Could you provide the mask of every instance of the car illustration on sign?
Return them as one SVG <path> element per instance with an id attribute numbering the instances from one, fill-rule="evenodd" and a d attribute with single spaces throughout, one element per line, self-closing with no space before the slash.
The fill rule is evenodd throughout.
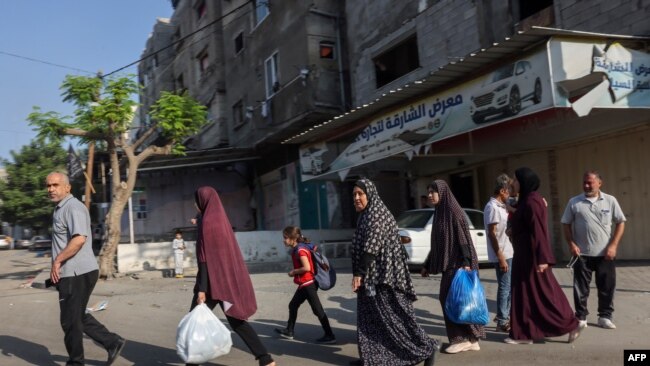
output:
<path id="1" fill-rule="evenodd" d="M 324 162 L 322 155 L 328 151 L 326 148 L 316 148 L 310 147 L 302 152 L 301 161 L 302 168 L 303 174 L 309 174 L 315 176 L 322 174 L 329 169 Z"/>
<path id="2" fill-rule="evenodd" d="M 485 122 L 487 117 L 498 115 L 503 116 L 513 116 L 518 114 L 522 108 L 522 102 L 531 100 L 534 104 L 540 103 L 542 99 L 542 86 L 540 78 L 534 71 L 529 61 L 522 60 L 509 64 L 494 71 L 488 82 L 471 96 L 470 110 L 470 114 L 473 121 L 478 124 Z"/>

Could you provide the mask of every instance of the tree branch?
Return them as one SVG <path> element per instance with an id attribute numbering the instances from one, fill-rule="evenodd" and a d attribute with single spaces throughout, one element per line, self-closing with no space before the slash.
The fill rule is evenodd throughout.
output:
<path id="1" fill-rule="evenodd" d="M 167 155 L 171 154 L 173 143 L 170 143 L 161 147 L 153 145 L 150 145 L 139 154 L 137 156 L 138 165 L 143 161 L 152 156 L 157 155 Z"/>
<path id="2" fill-rule="evenodd" d="M 141 137 L 136 141 L 132 144 L 134 151 L 149 137 L 157 130 L 157 124 L 155 123 L 150 127 L 149 127 Z"/>
<path id="3" fill-rule="evenodd" d="M 62 133 L 62 134 L 66 135 L 84 137 L 92 139 L 102 140 L 106 140 L 107 136 L 103 134 L 95 132 L 91 132 L 76 128 L 63 128 Z"/>

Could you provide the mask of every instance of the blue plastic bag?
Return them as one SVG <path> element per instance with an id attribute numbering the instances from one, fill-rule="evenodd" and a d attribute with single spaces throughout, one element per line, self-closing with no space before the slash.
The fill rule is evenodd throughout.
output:
<path id="1" fill-rule="evenodd" d="M 445 310 L 448 318 L 453 322 L 459 324 L 471 324 L 484 325 L 488 324 L 489 318 L 487 305 L 483 287 L 480 282 L 477 269 L 469 271 L 462 269 L 458 269 L 453 279 L 445 304 Z"/>

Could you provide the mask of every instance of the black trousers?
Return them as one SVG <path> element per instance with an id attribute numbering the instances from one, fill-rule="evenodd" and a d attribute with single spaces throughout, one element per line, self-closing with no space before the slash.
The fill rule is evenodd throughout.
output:
<path id="1" fill-rule="evenodd" d="M 616 284 L 616 278 L 615 261 L 611 260 L 605 260 L 604 257 L 591 257 L 581 256 L 575 264 L 573 268 L 574 274 L 574 301 L 576 318 L 584 321 L 589 313 L 587 309 L 587 303 L 590 292 L 590 285 L 593 273 L 595 272 L 596 276 L 595 280 L 597 289 L 598 299 L 598 316 L 611 319 L 614 311 L 613 302 Z"/>
<path id="2" fill-rule="evenodd" d="M 111 332 L 91 315 L 85 312 L 91 294 L 98 279 L 98 270 L 71 277 L 62 277 L 57 285 L 59 294 L 60 316 L 60 323 L 65 335 L 64 341 L 69 357 L 66 365 L 84 365 L 83 334 L 85 334 L 108 350 L 119 340 L 119 336 Z"/>
<path id="3" fill-rule="evenodd" d="M 293 332 L 297 318 L 298 310 L 306 299 L 309 303 L 313 313 L 319 320 L 327 336 L 328 335 L 333 335 L 330 324 L 321 304 L 317 292 L 318 289 L 315 283 L 311 284 L 300 288 L 298 288 L 289 304 L 289 319 L 287 325 L 287 329 Z"/>
<path id="4" fill-rule="evenodd" d="M 240 336 L 261 366 L 267 365 L 274 361 L 259 338 L 256 332 L 247 321 L 231 317 L 226 314 L 226 318 L 232 330 Z M 206 301 L 206 305 L 212 310 L 219 304 L 223 311 L 223 302 L 207 298 Z M 195 293 L 191 303 L 190 311 L 196 307 L 198 294 Z M 185 364 L 188 366 L 195 365 L 193 364 Z"/>

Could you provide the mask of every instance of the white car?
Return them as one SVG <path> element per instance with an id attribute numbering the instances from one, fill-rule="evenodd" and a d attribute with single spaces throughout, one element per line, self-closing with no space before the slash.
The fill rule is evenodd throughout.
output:
<path id="1" fill-rule="evenodd" d="M 513 116 L 518 114 L 522 108 L 522 102 L 530 100 L 535 104 L 540 103 L 542 98 L 542 86 L 540 78 L 534 71 L 529 61 L 517 61 L 517 62 L 504 66 L 493 72 L 491 77 L 484 86 L 472 95 L 470 107 L 470 114 L 474 122 L 478 124 L 483 123 L 487 117 L 497 115 Z"/>
<path id="2" fill-rule="evenodd" d="M 411 265 L 422 265 L 430 251 L 431 245 L 431 234 L 433 218 L 436 210 L 432 208 L 405 211 L 397 218 L 397 222 L 403 242 L 409 256 L 408 263 Z M 478 262 L 488 262 L 487 240 L 483 220 L 483 212 L 478 209 L 464 209 L 469 227 L 471 236 L 478 258 Z"/>
<path id="3" fill-rule="evenodd" d="M 12 249 L 12 243 L 10 240 L 10 238 L 5 235 L 0 235 L 0 249 Z"/>

